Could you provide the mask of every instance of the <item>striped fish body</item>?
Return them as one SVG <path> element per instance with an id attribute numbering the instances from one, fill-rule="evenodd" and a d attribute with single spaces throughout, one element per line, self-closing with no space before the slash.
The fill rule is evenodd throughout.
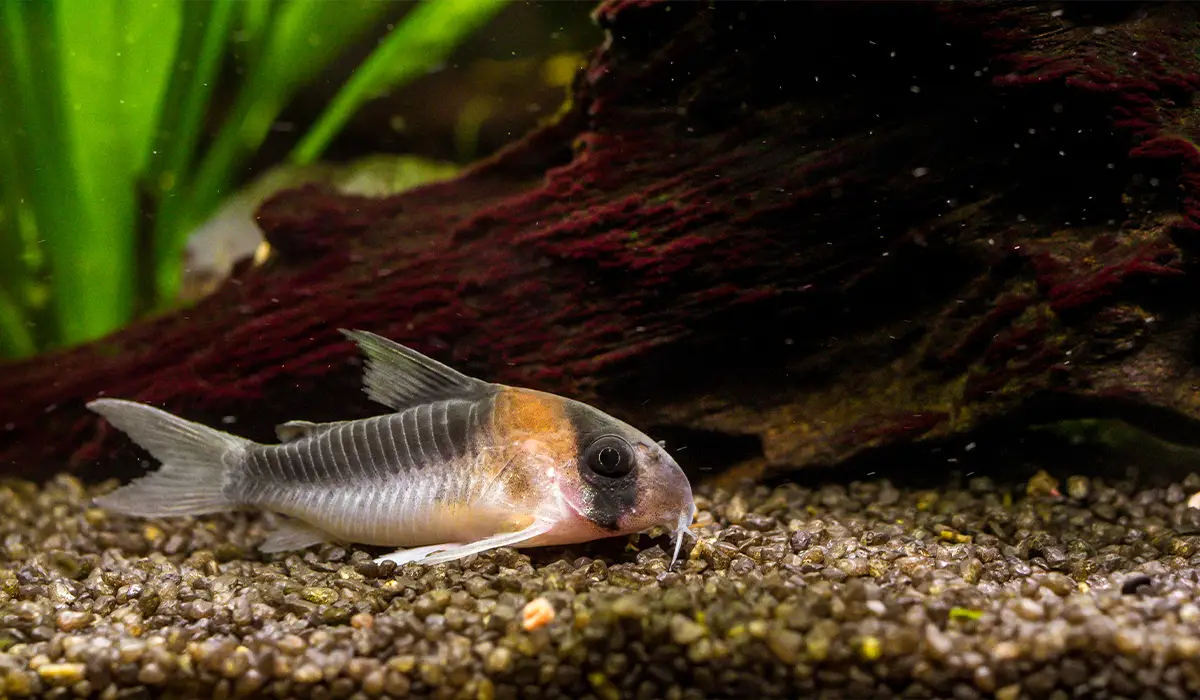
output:
<path id="1" fill-rule="evenodd" d="M 497 445 L 492 424 L 498 396 L 475 400 L 445 400 L 413 407 L 398 413 L 314 427 L 305 436 L 277 445 L 255 445 L 246 451 L 244 463 L 225 490 L 229 500 L 298 518 L 343 541 L 377 545 L 413 547 L 460 539 L 477 540 L 507 526 L 515 514 L 503 481 L 498 478 L 513 451 Z"/>
<path id="2" fill-rule="evenodd" d="M 689 482 L 675 463 L 657 443 L 636 429 L 584 403 L 538 391 L 482 382 L 372 333 L 342 331 L 358 343 L 367 358 L 364 385 L 369 397 L 395 411 L 370 418 L 321 424 L 295 421 L 277 427 L 280 444 L 262 444 L 204 426 L 141 403 L 110 399 L 95 400 L 88 405 L 162 462 L 160 469 L 97 499 L 98 505 L 122 514 L 146 517 L 197 515 L 248 506 L 290 517 L 260 547 L 265 552 L 287 551 L 329 541 L 404 548 L 379 560 L 437 563 L 504 546 L 524 547 L 582 542 L 666 525 L 676 528 L 676 556 L 695 509 Z"/>

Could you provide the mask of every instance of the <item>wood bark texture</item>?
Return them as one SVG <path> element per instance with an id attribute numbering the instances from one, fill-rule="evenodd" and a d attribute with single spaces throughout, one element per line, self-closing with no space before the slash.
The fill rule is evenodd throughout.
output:
<path id="1" fill-rule="evenodd" d="M 384 199 L 355 198 L 312 186 L 276 195 L 258 213 L 274 255 L 262 266 L 243 265 L 219 291 L 190 308 L 139 323 L 97 343 L 0 368 L 0 471 L 34 477 L 67 468 L 89 479 L 140 473 L 130 442 L 83 407 L 99 394 L 142 401 L 259 440 L 272 440 L 274 425 L 287 420 L 337 420 L 384 412 L 361 395 L 358 353 L 335 329 L 362 328 L 395 339 L 478 377 L 578 396 L 665 439 L 687 469 L 701 471 L 741 461 L 741 475 L 836 464 L 897 445 L 958 439 L 998 422 L 1089 415 L 1124 416 L 1171 437 L 1194 440 L 1200 411 L 1198 253 L 1200 249 L 1200 114 L 1193 100 L 1200 82 L 1200 9 L 1191 3 L 682 3 L 606 2 L 594 14 L 609 36 L 575 84 L 569 111 L 453 181 Z"/>

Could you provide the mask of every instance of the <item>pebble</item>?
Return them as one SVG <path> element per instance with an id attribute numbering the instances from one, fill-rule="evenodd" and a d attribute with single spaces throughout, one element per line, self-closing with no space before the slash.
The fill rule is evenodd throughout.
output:
<path id="1" fill-rule="evenodd" d="M 88 612 L 79 612 L 67 610 L 59 613 L 56 617 L 56 623 L 58 628 L 64 632 L 72 632 L 77 631 L 87 626 L 90 622 L 92 618 L 92 614 Z"/>
<path id="2" fill-rule="evenodd" d="M 555 619 L 556 613 L 553 604 L 544 597 L 539 597 L 526 604 L 522 610 L 521 616 L 522 620 L 522 628 L 526 631 L 532 631 L 545 626 Z"/>
<path id="3" fill-rule="evenodd" d="M 45 681 L 53 685 L 65 686 L 72 685 L 81 681 L 85 678 L 86 666 L 80 663 L 47 663 L 37 668 L 38 675 Z"/>
<path id="4" fill-rule="evenodd" d="M 671 638 L 674 643 L 684 646 L 691 644 L 705 635 L 705 628 L 691 619 L 680 614 L 676 614 L 671 617 L 670 628 Z"/>
<path id="5" fill-rule="evenodd" d="M 786 664 L 794 664 L 799 658 L 801 650 L 804 645 L 804 636 L 790 630 L 783 629 L 770 631 L 767 635 L 766 643 L 771 652 L 782 662 Z"/>
<path id="6" fill-rule="evenodd" d="M 0 695 L 123 698 L 176 694 L 224 697 L 374 698 L 404 696 L 496 700 L 521 697 L 697 698 L 711 695 L 769 697 L 879 697 L 884 687 L 898 697 L 1080 698 L 1101 678 L 1112 695 L 1188 697 L 1184 667 L 1200 657 L 1200 606 L 1192 601 L 1192 553 L 1200 551 L 1183 501 L 1200 479 L 1165 489 L 1066 476 L 1065 494 L 1055 495 L 1054 479 L 1042 474 L 1030 485 L 974 476 L 967 485 L 917 491 L 879 480 L 818 488 L 745 486 L 728 492 L 698 486 L 697 541 L 688 541 L 676 570 L 666 574 L 662 542 L 645 538 L 628 552 L 624 540 L 529 552 L 506 549 L 435 567 L 374 565 L 368 550 L 327 546 L 299 554 L 259 555 L 256 518 L 243 513 L 192 519 L 145 521 L 95 513 L 88 503 L 98 491 L 57 482 L 0 488 L 6 514 L 0 533 Z"/>
<path id="7" fill-rule="evenodd" d="M 310 684 L 316 683 L 322 679 L 323 674 L 319 666 L 312 664 L 304 664 L 297 669 L 291 676 L 297 683 Z"/>
<path id="8" fill-rule="evenodd" d="M 1036 601 L 1027 598 L 1023 598 L 1015 604 L 1014 612 L 1020 617 L 1026 620 L 1032 621 L 1036 621 L 1041 619 L 1044 613 L 1044 609 L 1042 605 Z"/>

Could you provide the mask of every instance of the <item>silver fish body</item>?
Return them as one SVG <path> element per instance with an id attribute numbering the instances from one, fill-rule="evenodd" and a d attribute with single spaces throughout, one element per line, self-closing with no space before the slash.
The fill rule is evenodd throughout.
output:
<path id="1" fill-rule="evenodd" d="M 550 394 L 478 381 L 374 334 L 346 332 L 367 354 L 366 391 L 396 412 L 364 419 L 321 424 L 296 421 L 278 426 L 279 445 L 260 444 L 197 424 L 142 404 L 105 398 L 88 404 L 163 462 L 161 469 L 97 500 L 101 506 L 132 516 L 193 515 L 250 506 L 292 518 L 268 536 L 263 551 L 291 550 L 330 540 L 406 548 L 380 560 L 442 562 L 500 546 L 532 546 L 574 543 L 666 525 L 676 530 L 676 555 L 695 508 L 687 478 L 662 448 L 634 428 L 586 404 Z"/>

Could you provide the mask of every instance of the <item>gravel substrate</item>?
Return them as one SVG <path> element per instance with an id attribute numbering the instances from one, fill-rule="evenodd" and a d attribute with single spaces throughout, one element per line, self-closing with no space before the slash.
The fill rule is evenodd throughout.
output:
<path id="1" fill-rule="evenodd" d="M 89 506 L 89 498 L 114 484 L 91 490 L 63 475 L 43 486 L 0 481 L 0 695 L 7 697 L 279 697 L 319 698 L 431 696 L 442 698 L 698 698 L 702 697 L 959 698 L 1196 697 L 1200 692 L 1200 603 L 1195 596 L 1200 550 L 1200 512 L 1185 505 L 1200 483 L 1195 475 L 1163 489 L 1072 477 L 1057 486 L 1044 474 L 1004 488 L 982 477 L 936 490 L 899 489 L 882 480 L 817 488 L 748 486 L 734 493 L 699 488 L 698 541 L 687 541 L 685 564 L 667 573 L 666 538 L 612 541 L 530 554 L 504 550 L 434 567 L 374 565 L 371 552 L 329 545 L 299 554 L 264 556 L 254 552 L 266 523 L 254 515 L 147 521 L 112 516 Z"/>

